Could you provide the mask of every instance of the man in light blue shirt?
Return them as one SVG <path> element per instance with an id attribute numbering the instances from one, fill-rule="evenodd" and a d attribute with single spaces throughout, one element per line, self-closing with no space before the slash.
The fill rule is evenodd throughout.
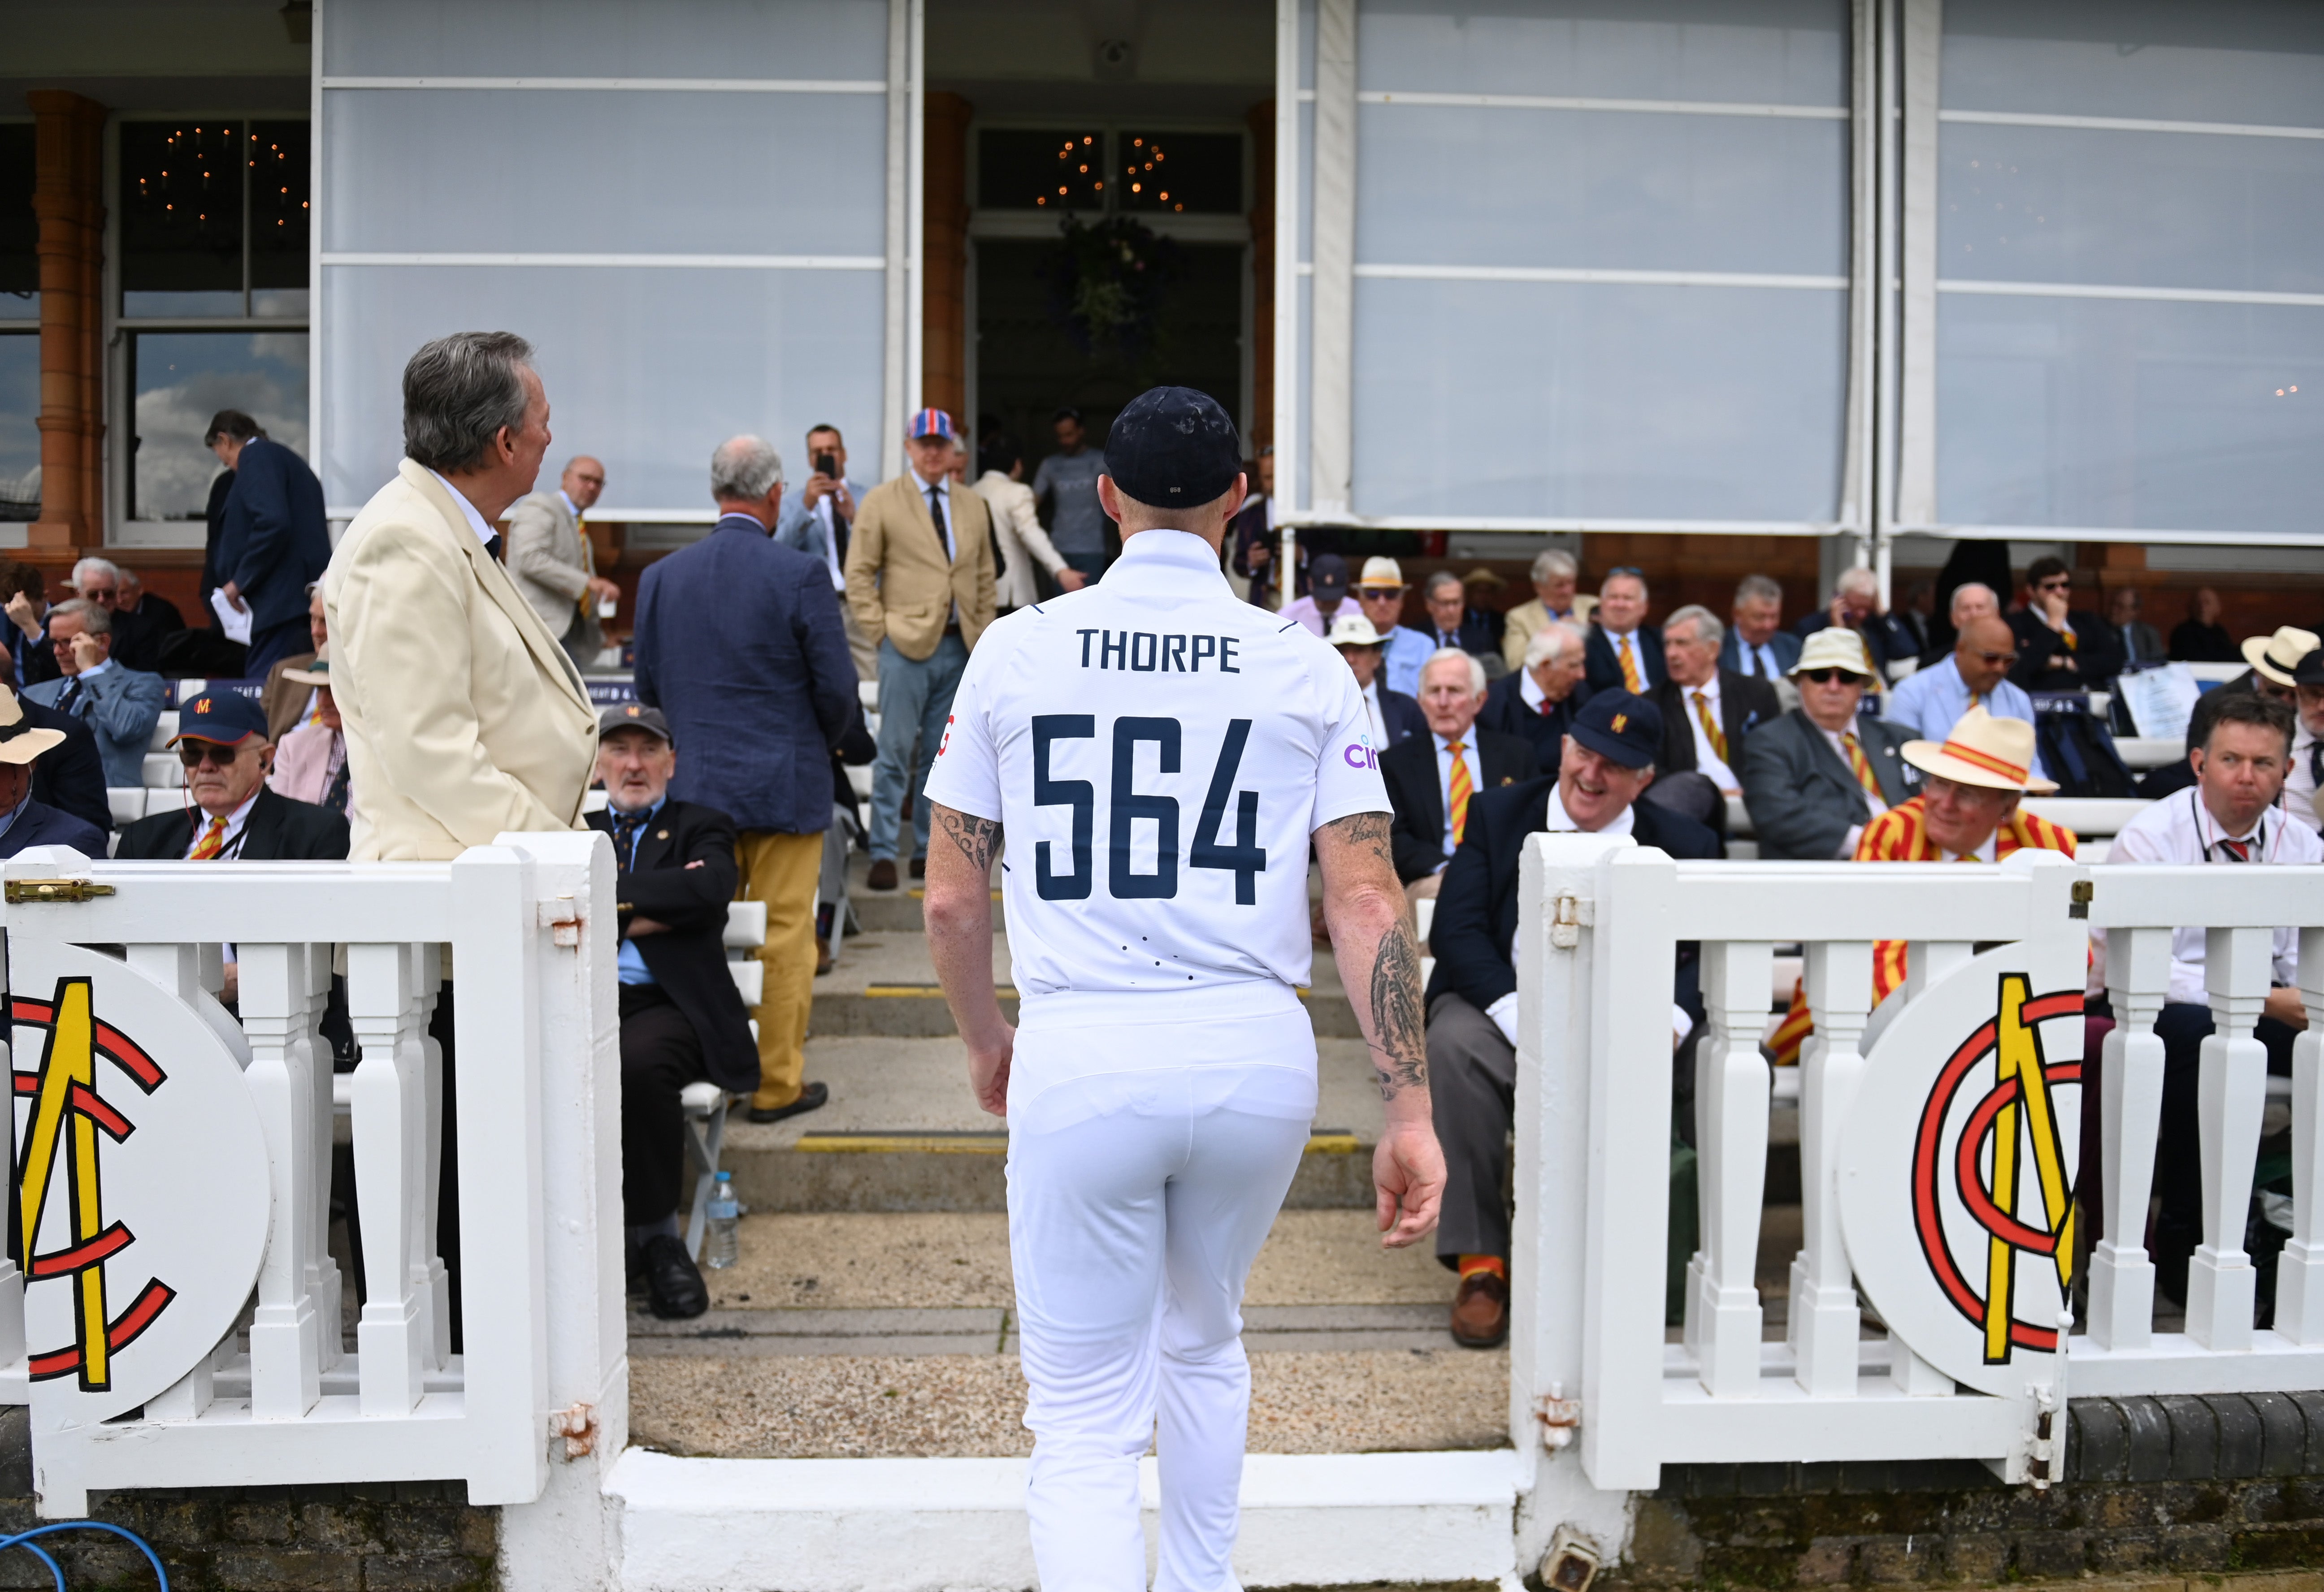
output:
<path id="1" fill-rule="evenodd" d="M 1954 725 L 1972 704 L 1981 704 L 1994 716 L 2034 722 L 2034 706 L 2026 693 L 2006 677 L 2019 658 L 2015 635 L 2006 622 L 1994 615 L 1969 619 L 1961 628 L 1953 654 L 1914 673 L 1889 692 L 1884 717 L 1915 729 L 1926 740 L 1942 743 Z M 2043 774 L 2037 753 L 2034 768 L 2037 777 Z"/>

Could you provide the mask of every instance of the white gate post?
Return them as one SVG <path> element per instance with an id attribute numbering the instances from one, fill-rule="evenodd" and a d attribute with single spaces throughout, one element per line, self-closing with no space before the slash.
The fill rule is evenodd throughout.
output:
<path id="1" fill-rule="evenodd" d="M 1758 1047 L 1769 1002 L 1774 944 L 1767 943 L 1713 942 L 1702 947 L 1702 987 L 1710 1026 L 1697 1050 L 1696 1135 L 1701 1213 L 1701 1248 L 1689 1274 L 1688 1325 L 1702 1383 L 1714 1396 L 1745 1397 L 1757 1393 L 1764 1316 L 1755 1281 L 1764 1194 L 1772 1078 Z"/>
<path id="2" fill-rule="evenodd" d="M 503 834 L 497 841 L 532 858 L 532 892 L 548 929 L 540 949 L 540 1066 L 547 1323 L 545 1400 L 548 1464 L 546 1486 L 536 1501 L 504 1507 L 499 1549 L 500 1582 L 508 1592 L 593 1592 L 613 1585 L 620 1544 L 602 1483 L 627 1441 L 626 1302 L 622 1280 L 619 1027 L 615 994 L 614 854 L 605 835 L 586 833 Z"/>
<path id="3" fill-rule="evenodd" d="M 2251 1348 L 2256 1276 L 2242 1244 L 2264 1104 L 2266 1051 L 2252 1031 L 2264 1008 L 2272 977 L 2273 929 L 2211 928 L 2207 933 L 2206 975 L 2215 1027 L 2200 1047 L 2198 1095 L 2202 1166 L 2202 1238 L 2190 1264 L 2186 1319 L 2188 1337 L 2215 1352 Z"/>
<path id="4" fill-rule="evenodd" d="M 1837 1169 L 1840 1138 L 1865 1063 L 1858 1045 L 1869 1017 L 1873 947 L 1869 942 L 1811 942 L 1805 950 L 1805 988 L 1814 1027 L 1803 1058 L 1801 1137 L 1804 1244 L 1791 1269 L 1787 1337 L 1795 1355 L 1797 1381 L 1808 1393 L 1823 1396 L 1852 1396 L 1857 1391 L 1860 1321 L 1838 1207 Z"/>
<path id="5" fill-rule="evenodd" d="M 304 1415 L 320 1398 L 320 1348 L 316 1302 L 309 1292 L 309 1264 L 314 1245 L 311 1181 L 328 1173 L 315 1166 L 312 1091 L 316 1085 L 308 950 L 304 943 L 243 944 L 238 947 L 239 1014 L 254 1055 L 244 1077 L 257 1104 L 272 1164 L 271 1226 L 250 1333 L 251 1414 L 257 1420 L 291 1420 Z M 337 1334 L 337 1316 L 327 1325 Z"/>
<path id="6" fill-rule="evenodd" d="M 2152 1344 L 2154 1269 L 2144 1246 L 2153 1170 L 2164 1068 L 2163 1043 L 2153 1029 L 2163 1004 L 2170 974 L 2172 930 L 2162 928 L 2116 928 L 2107 933 L 2106 964 L 2109 998 L 2116 1026 L 2104 1038 L 2099 1076 L 2104 1232 L 2097 1236 L 2090 1261 L 2089 1334 L 2093 1344 L 2106 1348 L 2146 1348 Z"/>
<path id="7" fill-rule="evenodd" d="M 2276 1296 L 2275 1330 L 2297 1344 L 2324 1342 L 2324 1222 L 2319 1222 L 2319 1192 L 2324 1186 L 2324 1133 L 2319 1132 L 2319 1072 L 2324 1072 L 2324 929 L 2306 928 L 2300 934 L 2300 981 L 2309 1026 L 2295 1038 L 2293 1052 L 2293 1127 L 2294 1236 L 2281 1254 Z"/>

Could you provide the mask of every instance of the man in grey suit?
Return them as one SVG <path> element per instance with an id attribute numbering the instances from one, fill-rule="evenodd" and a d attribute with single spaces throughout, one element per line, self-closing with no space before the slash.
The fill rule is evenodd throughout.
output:
<path id="1" fill-rule="evenodd" d="M 1878 718 L 1858 718 L 1858 704 L 1877 676 L 1858 631 L 1833 625 L 1809 635 L 1790 675 L 1800 694 L 1801 706 L 1754 730 L 1743 745 L 1742 785 L 1763 860 L 1849 860 L 1866 824 L 1917 793 L 1918 776 L 1899 756 L 1913 732 Z"/>
<path id="2" fill-rule="evenodd" d="M 77 598 L 49 610 L 48 632 L 60 676 L 25 687 L 25 699 L 85 721 L 94 732 L 107 787 L 142 787 L 146 783 L 142 767 L 164 702 L 164 684 L 160 675 L 131 669 L 111 659 L 112 616 L 97 603 Z"/>
<path id="3" fill-rule="evenodd" d="M 618 584 L 595 574 L 593 550 L 582 518 L 603 492 L 605 476 L 601 462 L 581 455 L 567 462 L 558 490 L 530 493 L 511 510 L 507 520 L 506 565 L 516 588 L 580 668 L 594 667 L 604 642 L 596 608 L 601 602 L 619 600 Z"/>
<path id="4" fill-rule="evenodd" d="M 860 682 L 877 680 L 877 649 L 857 624 L 844 600 L 846 556 L 858 506 L 868 487 L 846 478 L 847 453 L 841 432 L 835 426 L 818 425 L 806 434 L 810 473 L 797 500 L 786 504 L 775 533 L 776 541 L 816 558 L 827 569 L 839 599 L 845 634 Z"/>

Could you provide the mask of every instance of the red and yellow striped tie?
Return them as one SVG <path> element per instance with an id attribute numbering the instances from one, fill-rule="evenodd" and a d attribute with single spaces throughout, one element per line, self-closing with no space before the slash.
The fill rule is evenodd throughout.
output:
<path id="1" fill-rule="evenodd" d="M 1632 647 L 1630 638 L 1626 635 L 1618 638 L 1618 657 L 1626 688 L 1633 694 L 1642 693 L 1644 688 L 1643 679 Z"/>
<path id="2" fill-rule="evenodd" d="M 1869 796 L 1885 805 L 1886 800 L 1872 766 L 1861 749 L 1857 735 L 1851 732 L 1843 733 L 1842 739 L 1853 773 L 1858 781 Z"/>
<path id="3" fill-rule="evenodd" d="M 189 860 L 198 860 L 214 859 L 219 854 L 223 847 L 227 820 L 222 816 L 212 816 L 207 831 L 189 854 Z"/>
<path id="4" fill-rule="evenodd" d="M 1455 846 L 1461 843 L 1465 831 L 1465 823 L 1472 790 L 1471 775 L 1462 755 L 1465 750 L 1463 742 L 1455 741 L 1447 743 L 1451 757 L 1451 769 L 1448 784 L 1448 812 L 1452 834 Z"/>
<path id="5" fill-rule="evenodd" d="M 1728 761 L 1728 748 L 1725 736 L 1710 710 L 1706 693 L 1696 689 L 1692 694 L 1698 718 L 1705 732 L 1709 743 L 1716 757 L 1723 763 Z"/>

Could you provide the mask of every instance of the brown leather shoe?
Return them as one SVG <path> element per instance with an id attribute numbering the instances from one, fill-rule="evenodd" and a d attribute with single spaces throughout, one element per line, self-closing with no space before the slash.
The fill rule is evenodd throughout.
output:
<path id="1" fill-rule="evenodd" d="M 879 859 L 872 861 L 867 875 L 867 885 L 872 890 L 890 891 L 898 888 L 899 873 L 895 861 L 891 859 Z"/>
<path id="2" fill-rule="evenodd" d="M 829 973 L 835 965 L 835 961 L 827 939 L 818 934 L 816 939 L 817 960 L 815 975 L 821 976 Z"/>
<path id="3" fill-rule="evenodd" d="M 1474 1272 L 1461 1280 L 1450 1317 L 1450 1330 L 1454 1341 L 1466 1348 L 1487 1348 L 1499 1346 L 1506 1339 L 1508 1327 L 1509 1288 L 1507 1280 L 1490 1272 Z"/>

